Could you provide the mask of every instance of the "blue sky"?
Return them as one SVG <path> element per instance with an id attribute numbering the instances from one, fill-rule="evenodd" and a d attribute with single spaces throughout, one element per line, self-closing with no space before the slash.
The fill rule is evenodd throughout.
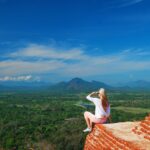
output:
<path id="1" fill-rule="evenodd" d="M 150 81 L 149 77 L 150 75 L 150 41 L 149 43 L 150 35 L 150 0 L 68 0 L 0 0 L 0 81 L 13 80 L 38 80 L 55 82 L 64 80 L 68 80 L 74 77 L 80 77 L 87 80 L 97 80 L 112 83 L 124 82 L 138 80 L 146 80 Z"/>

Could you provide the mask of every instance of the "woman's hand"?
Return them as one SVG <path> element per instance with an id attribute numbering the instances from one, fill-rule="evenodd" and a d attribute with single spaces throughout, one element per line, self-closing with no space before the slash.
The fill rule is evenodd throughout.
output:
<path id="1" fill-rule="evenodd" d="M 96 93 L 94 92 L 93 92 L 88 95 L 90 96 L 94 94 Z"/>
<path id="2" fill-rule="evenodd" d="M 96 93 L 94 92 L 90 93 L 92 94 Z"/>

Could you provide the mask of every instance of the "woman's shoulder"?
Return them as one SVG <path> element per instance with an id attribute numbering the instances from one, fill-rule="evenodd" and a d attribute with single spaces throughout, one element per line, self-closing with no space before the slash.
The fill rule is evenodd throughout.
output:
<path id="1" fill-rule="evenodd" d="M 96 101 L 100 101 L 100 99 L 96 97 L 94 98 Z"/>
<path id="2" fill-rule="evenodd" d="M 102 106 L 102 100 L 100 98 L 96 98 L 97 103 L 100 103 Z"/>

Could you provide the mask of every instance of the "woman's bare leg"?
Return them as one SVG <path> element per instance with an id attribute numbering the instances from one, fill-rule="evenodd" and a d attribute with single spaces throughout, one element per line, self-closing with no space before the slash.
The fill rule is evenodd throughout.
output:
<path id="1" fill-rule="evenodd" d="M 95 117 L 95 115 L 90 112 L 86 111 L 84 114 L 84 115 L 88 128 L 91 128 L 92 130 L 92 124 L 95 123 L 102 123 L 106 121 L 106 118 L 102 119 L 99 119 Z"/>
<path id="2" fill-rule="evenodd" d="M 91 122 L 89 117 L 88 119 L 88 114 L 87 110 L 84 114 L 84 117 L 86 121 L 86 123 L 89 129 L 90 128 L 91 128 L 90 122 Z"/>
<path id="3" fill-rule="evenodd" d="M 92 130 L 92 122 L 93 124 L 92 119 L 91 121 L 89 117 L 90 123 L 90 127 Z"/>

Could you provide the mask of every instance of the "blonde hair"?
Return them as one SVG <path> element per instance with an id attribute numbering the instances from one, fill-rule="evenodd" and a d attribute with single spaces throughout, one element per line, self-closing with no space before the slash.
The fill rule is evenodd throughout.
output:
<path id="1" fill-rule="evenodd" d="M 105 111 L 106 112 L 108 105 L 109 105 L 106 93 L 104 88 L 100 88 L 99 92 L 101 96 L 100 99 L 101 97 L 102 102 L 102 106 Z"/>

